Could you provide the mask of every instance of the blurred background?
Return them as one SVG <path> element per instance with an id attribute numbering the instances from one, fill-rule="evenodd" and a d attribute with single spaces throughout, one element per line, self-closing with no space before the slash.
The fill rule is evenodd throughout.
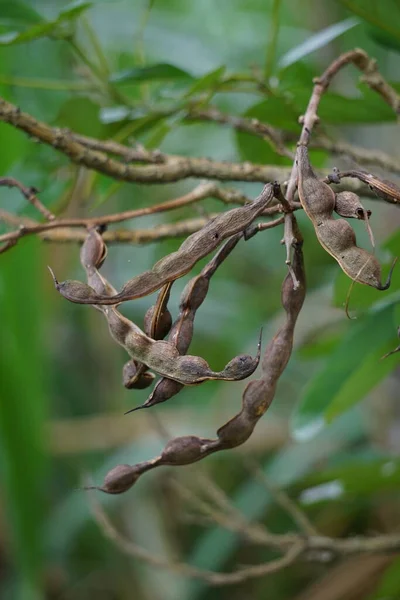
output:
<path id="1" fill-rule="evenodd" d="M 46 267 L 50 264 L 60 278 L 84 279 L 76 244 L 51 244 L 29 236 L 0 257 L 0 597 L 5 600 L 82 599 L 195 600 L 269 598 L 279 600 L 400 599 L 400 560 L 395 556 L 356 557 L 330 562 L 301 562 L 275 574 L 234 586 L 215 588 L 127 556 L 104 536 L 94 518 L 87 494 L 79 490 L 87 473 L 97 485 L 115 464 L 143 461 L 159 453 L 167 437 L 188 434 L 212 437 L 218 427 L 239 410 L 244 383 L 211 382 L 185 390 L 167 404 L 126 416 L 122 413 L 146 400 L 149 391 L 124 390 L 120 377 L 125 354 L 112 340 L 101 315 L 90 307 L 68 303 L 55 292 Z M 255 117 L 296 136 L 301 131 L 296 119 L 305 110 L 314 78 L 340 53 L 359 46 L 377 59 L 381 73 L 399 90 L 400 8 L 396 0 L 293 1 L 234 0 L 230 2 L 159 0 L 73 2 L 0 0 L 0 94 L 40 120 L 90 136 L 140 144 L 169 153 L 284 166 L 291 164 L 262 140 L 217 123 L 189 123 L 183 119 L 184 104 L 194 99 L 230 114 Z M 318 244 L 309 221 L 300 213 L 309 291 L 297 328 L 293 356 L 280 382 L 273 405 L 245 446 L 181 469 L 156 469 L 122 497 L 95 496 L 120 532 L 153 554 L 215 571 L 231 571 L 238 565 L 266 562 L 277 555 L 217 525 L 196 502 L 212 480 L 249 522 L 263 522 L 274 534 L 299 530 L 270 485 L 284 492 L 323 534 L 336 537 L 396 532 L 400 524 L 400 466 L 399 353 L 380 363 L 380 357 L 398 344 L 400 269 L 395 272 L 391 289 L 385 293 L 355 285 L 349 306 L 354 320 L 346 319 L 344 305 L 350 282 Z M 198 312 L 191 350 L 219 369 L 238 353 L 254 353 L 260 327 L 264 326 L 264 346 L 281 322 L 280 289 L 286 270 L 281 228 L 275 228 L 240 245 L 213 278 L 207 300 Z M 87 216 L 146 206 L 179 196 L 195 187 L 196 181 L 150 186 L 121 183 L 69 163 L 65 156 L 1 122 L 0 176 L 12 176 L 40 190 L 40 199 L 58 215 Z M 319 107 L 325 133 L 330 137 L 400 157 L 398 127 L 392 110 L 362 83 L 354 67 L 341 73 Z M 112 246 L 103 272 L 117 288 L 179 245 L 181 240 L 174 239 L 144 246 Z M 376 254 L 387 270 L 393 256 L 400 255 L 399 208 L 370 198 L 364 204 L 373 211 L 371 223 L 377 242 Z M 131 227 L 144 228 L 222 210 L 216 200 L 207 199 L 197 206 L 141 219 Z M 38 218 L 16 190 L 0 189 L 0 208 L 16 214 Z M 315 167 L 356 167 L 355 161 L 317 149 L 311 154 Z M 153 297 L 124 304 L 123 313 L 140 325 Z M 170 306 L 174 317 L 187 276 L 173 285 Z M 261 183 L 232 183 L 252 198 L 261 191 Z M 361 246 L 370 244 L 362 222 L 354 226 Z M 258 463 L 269 485 L 257 480 L 248 459 Z M 371 171 L 396 181 L 396 174 L 371 165 Z"/>

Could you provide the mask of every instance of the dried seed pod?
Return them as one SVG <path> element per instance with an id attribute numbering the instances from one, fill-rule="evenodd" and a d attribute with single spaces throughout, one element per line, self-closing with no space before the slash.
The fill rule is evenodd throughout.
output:
<path id="1" fill-rule="evenodd" d="M 191 235 L 183 242 L 178 251 L 166 256 L 155 264 L 152 269 L 143 273 L 127 282 L 119 293 L 111 297 L 107 295 L 96 294 L 90 286 L 81 282 L 71 281 L 58 282 L 53 274 L 53 279 L 57 290 L 67 299 L 73 302 L 84 304 L 113 305 L 147 295 L 159 289 L 168 282 L 173 281 L 189 272 L 196 263 L 219 246 L 223 240 L 245 230 L 263 211 L 273 198 L 272 184 L 267 184 L 263 189 L 259 197 L 250 203 L 223 213 L 212 219 L 199 231 Z"/>
<path id="2" fill-rule="evenodd" d="M 144 318 L 144 332 L 150 337 L 155 340 L 159 340 L 164 339 L 171 329 L 172 323 L 172 317 L 167 305 L 169 300 L 171 287 L 173 282 L 168 282 L 160 291 L 156 304 L 150 307 L 147 311 Z"/>
<path id="3" fill-rule="evenodd" d="M 368 172 L 360 170 L 349 170 L 339 174 L 341 178 L 349 177 L 356 178 L 365 183 L 375 192 L 377 196 L 388 202 L 395 204 L 400 204 L 400 187 L 394 183 L 385 179 L 380 178 Z"/>
<path id="4" fill-rule="evenodd" d="M 145 364 L 152 370 L 159 374 L 187 385 L 194 385 L 204 381 L 214 379 L 230 381 L 244 379 L 253 373 L 258 365 L 260 357 L 260 340 L 256 356 L 240 355 L 231 360 L 222 371 L 216 372 L 211 370 L 207 362 L 202 357 L 187 355 L 181 356 L 175 346 L 165 340 L 155 341 L 148 337 L 134 324 L 112 307 L 106 307 L 103 312 L 107 319 L 110 332 L 115 341 L 124 347 L 133 359 Z"/>
<path id="5" fill-rule="evenodd" d="M 319 181 L 312 168 L 309 161 L 307 147 L 300 144 L 297 150 L 296 158 L 298 167 L 298 189 L 300 200 L 315 229 L 317 237 L 320 243 L 336 260 L 347 275 L 354 281 L 382 290 L 389 289 L 392 270 L 385 284 L 381 284 L 381 268 L 377 259 L 371 254 L 357 246 L 355 235 L 351 227 L 346 221 L 333 219 L 332 214 L 335 204 L 335 196 L 332 190 L 326 183 Z"/>
<path id="6" fill-rule="evenodd" d="M 100 269 L 107 256 L 107 248 L 99 232 L 94 227 L 88 230 L 88 234 L 81 248 L 80 255 L 81 265 L 87 270 L 96 269 Z"/>
<path id="7" fill-rule="evenodd" d="M 107 255 L 107 248 L 97 228 L 90 228 L 80 253 L 81 262 L 87 274 L 88 282 L 98 294 L 116 295 L 116 289 L 96 270 L 101 267 Z M 134 361 L 130 360 L 125 365 L 123 369 L 123 384 L 128 389 L 144 389 L 150 386 L 154 380 L 155 376 L 151 373 L 147 373 L 147 367 L 140 364 Z M 104 314 L 105 308 L 101 306 L 94 305 L 95 308 Z"/>
<path id="8" fill-rule="evenodd" d="M 231 237 L 202 270 L 199 275 L 191 279 L 184 289 L 182 293 L 179 307 L 180 313 L 171 330 L 168 341 L 175 345 L 180 354 L 186 354 L 190 346 L 193 334 L 194 320 L 197 311 L 205 299 L 208 291 L 211 278 L 223 261 L 228 257 L 239 241 L 243 237 L 242 234 L 237 234 Z M 167 378 L 163 378 L 157 382 L 153 391 L 145 403 L 127 412 L 129 413 L 137 410 L 150 407 L 168 400 L 174 396 L 182 390 L 183 386 L 182 384 Z"/>
<path id="9" fill-rule="evenodd" d="M 162 377 L 164 378 L 159 379 L 154 388 L 153 391 L 148 398 L 143 404 L 136 407 L 127 411 L 125 414 L 128 414 L 135 411 L 151 407 L 157 404 L 162 403 L 168 400 L 180 392 L 185 386 L 171 379 L 166 378 Z"/>
<path id="10" fill-rule="evenodd" d="M 76 280 L 70 280 L 63 282 L 59 282 L 50 266 L 48 267 L 57 291 L 66 298 L 77 303 L 91 304 L 96 305 L 98 296 L 95 290 L 88 285 Z"/>
<path id="11" fill-rule="evenodd" d="M 158 318 L 156 327 L 153 327 L 152 324 L 155 311 L 155 306 L 151 306 L 147 311 L 144 318 L 144 329 L 145 333 L 151 337 L 156 340 L 160 340 L 164 339 L 169 332 L 171 328 L 172 324 L 172 318 L 171 314 L 168 310 L 160 314 Z M 155 330 L 154 337 L 150 334 L 153 328 Z"/>
<path id="12" fill-rule="evenodd" d="M 147 371 L 141 372 L 138 377 L 138 370 L 142 367 L 141 363 L 137 364 L 134 360 L 130 360 L 123 366 L 123 385 L 128 389 L 145 389 L 149 387 L 154 382 L 155 376 L 153 373 Z"/>
<path id="13" fill-rule="evenodd" d="M 238 356 L 231 360 L 222 371 L 218 372 L 211 370 L 208 364 L 203 358 L 195 356 L 181 356 L 174 345 L 163 340 L 156 341 L 148 336 L 136 325 L 124 316 L 113 306 L 101 306 L 97 307 L 107 319 L 110 332 L 115 341 L 124 347 L 135 363 L 130 363 L 126 368 L 124 375 L 132 371 L 135 365 L 140 376 L 143 374 L 143 367 L 139 368 L 137 363 L 141 363 L 159 374 L 187 385 L 194 385 L 210 379 L 233 380 L 243 379 L 252 374 L 257 367 L 260 357 L 260 341 L 256 357 L 245 355 Z M 101 293 L 108 289 L 109 283 L 100 274 L 94 265 L 89 262 L 92 257 L 103 256 L 103 252 L 100 251 L 103 241 L 96 231 L 90 229 L 86 243 L 86 248 L 82 253 L 86 260 L 85 266 L 89 282 Z M 140 379 L 137 371 L 131 379 L 123 379 L 129 387 L 146 385 L 149 378 Z M 167 299 L 170 285 L 164 292 Z M 160 302 L 157 306 L 164 306 L 164 302 Z M 156 314 L 160 312 L 157 307 Z"/>
<path id="14" fill-rule="evenodd" d="M 358 195 L 352 192 L 346 191 L 335 194 L 336 201 L 335 206 L 335 212 L 341 216 L 348 218 L 355 218 L 360 220 L 364 220 L 369 237 L 373 248 L 375 247 L 375 243 L 373 233 L 369 223 L 369 219 L 371 215 L 371 210 L 366 210 L 362 204 Z"/>
<path id="15" fill-rule="evenodd" d="M 144 331 L 150 337 L 155 340 L 162 340 L 168 333 L 172 324 L 172 317 L 167 306 L 169 299 L 172 282 L 168 282 L 160 291 L 155 305 L 151 306 L 145 314 L 144 323 Z M 154 379 L 154 375 L 145 375 L 148 368 L 145 364 L 136 361 L 132 361 L 135 366 L 135 373 L 127 380 L 125 377 L 127 373 L 123 373 L 125 387 L 129 389 L 135 388 L 138 389 L 143 389 L 149 386 Z M 134 372 L 131 367 L 130 371 Z"/>
<path id="16" fill-rule="evenodd" d="M 306 213 L 314 225 L 318 224 L 330 218 L 335 206 L 335 195 L 330 186 L 320 181 L 316 175 L 309 161 L 307 147 L 300 145 L 297 149 L 296 160 L 298 168 L 298 192 L 301 203 Z"/>
<path id="17" fill-rule="evenodd" d="M 352 192 L 348 191 L 343 191 L 335 194 L 335 212 L 343 217 L 350 218 L 355 218 L 361 220 L 368 220 L 371 215 L 371 211 L 364 208 L 358 195 Z"/>
<path id="18" fill-rule="evenodd" d="M 242 444 L 250 437 L 254 429 L 258 419 L 252 418 L 243 410 L 231 419 L 217 430 L 218 442 L 219 440 L 218 449 L 224 449 L 233 448 Z"/>
<path id="19" fill-rule="evenodd" d="M 244 443 L 250 436 L 257 422 L 271 404 L 274 396 L 278 380 L 285 368 L 290 357 L 293 343 L 294 327 L 305 297 L 305 278 L 303 262 L 301 237 L 298 231 L 294 215 L 290 215 L 294 223 L 293 228 L 299 241 L 294 246 L 294 254 L 293 267 L 298 284 L 296 288 L 292 277 L 289 273 L 282 284 L 282 302 L 286 312 L 286 321 L 267 346 L 262 362 L 262 373 L 260 379 L 251 382 L 245 387 L 241 411 L 224 425 L 218 429 L 216 439 L 201 438 L 194 436 L 185 436 L 173 439 L 166 446 L 161 455 L 143 463 L 136 465 L 137 471 L 141 473 L 162 465 L 179 466 L 198 461 L 215 452 L 232 448 Z"/>
<path id="20" fill-rule="evenodd" d="M 127 491 L 135 484 L 141 474 L 140 470 L 136 466 L 124 465 L 118 465 L 108 472 L 106 475 L 102 487 L 95 488 L 109 494 L 119 494 Z"/>
<path id="21" fill-rule="evenodd" d="M 160 464 L 176 466 L 189 464 L 201 460 L 204 441 L 208 441 L 195 436 L 188 435 L 188 436 L 177 437 L 169 441 L 162 452 Z"/>

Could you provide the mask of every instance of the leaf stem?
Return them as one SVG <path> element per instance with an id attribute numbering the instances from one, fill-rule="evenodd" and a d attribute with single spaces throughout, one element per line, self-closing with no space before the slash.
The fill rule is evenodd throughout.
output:
<path id="1" fill-rule="evenodd" d="M 274 0 L 273 3 L 271 17 L 271 22 L 269 36 L 269 40 L 267 46 L 266 60 L 265 64 L 264 73 L 265 81 L 268 81 L 272 73 L 275 61 L 277 42 L 279 33 L 280 23 L 280 10 L 281 0 Z"/>

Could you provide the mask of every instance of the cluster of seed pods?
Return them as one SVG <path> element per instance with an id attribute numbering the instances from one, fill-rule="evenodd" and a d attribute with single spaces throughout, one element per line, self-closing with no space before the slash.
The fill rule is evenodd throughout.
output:
<path id="1" fill-rule="evenodd" d="M 288 273 L 283 282 L 281 294 L 282 304 L 286 314 L 286 320 L 266 347 L 261 363 L 262 369 L 260 378 L 248 383 L 243 394 L 241 411 L 219 428 L 215 439 L 203 438 L 191 435 L 178 437 L 169 441 L 160 455 L 152 459 L 133 465 L 118 465 L 106 474 L 103 485 L 94 488 L 110 494 L 118 494 L 129 490 L 143 473 L 160 466 L 180 466 L 196 462 L 216 452 L 233 448 L 243 444 L 251 435 L 258 421 L 269 407 L 274 397 L 277 384 L 291 356 L 295 324 L 304 301 L 306 289 L 301 236 L 296 227 L 297 233 L 292 266 L 299 285 L 295 288 L 292 276 Z M 181 302 L 181 316 L 184 310 Z M 166 385 L 169 379 L 162 379 Z M 156 403 L 148 401 L 147 406 Z M 214 267 L 218 262 L 218 258 L 214 263 Z M 238 241 L 232 240 L 232 245 Z M 177 323 L 183 321 L 178 318 Z"/>
<path id="2" fill-rule="evenodd" d="M 180 313 L 173 325 L 168 337 L 168 341 L 173 344 L 181 355 L 186 354 L 192 340 L 194 328 L 194 321 L 196 313 L 205 299 L 209 288 L 210 279 L 220 265 L 235 247 L 242 237 L 241 232 L 231 237 L 218 252 L 210 262 L 203 268 L 199 275 L 191 279 L 183 291 L 179 306 Z M 147 408 L 168 400 L 181 391 L 183 384 L 168 378 L 163 377 L 156 384 L 153 391 L 145 403 L 129 412 L 143 408 Z"/>
<path id="3" fill-rule="evenodd" d="M 59 283 L 53 275 L 56 288 L 64 297 L 73 302 L 92 305 L 105 316 L 113 339 L 125 348 L 130 358 L 123 368 L 123 383 L 128 388 L 144 389 L 152 384 L 156 373 L 161 376 L 146 402 L 128 412 L 153 406 L 170 399 L 188 385 L 196 385 L 211 379 L 234 381 L 249 377 L 259 365 L 261 353 L 261 333 L 256 356 L 240 355 L 232 359 L 222 371 L 213 371 L 202 357 L 187 355 L 193 336 L 195 315 L 206 298 L 212 276 L 241 240 L 247 240 L 260 229 L 252 224 L 275 196 L 285 212 L 285 226 L 291 232 L 285 242 L 293 247 L 293 258 L 282 286 L 281 301 L 286 314 L 285 323 L 267 345 L 261 363 L 262 369 L 260 378 L 248 383 L 244 391 L 241 411 L 219 428 L 214 439 L 189 435 L 171 439 L 158 457 L 135 465 L 118 465 L 107 474 L 102 485 L 95 488 L 107 493 L 117 494 L 127 491 L 143 473 L 161 465 L 178 466 L 196 462 L 215 452 L 236 447 L 244 443 L 252 433 L 257 422 L 269 407 L 274 397 L 278 381 L 290 359 L 295 325 L 305 297 L 305 279 L 302 248 L 303 240 L 295 218 L 279 187 L 267 184 L 257 199 L 242 207 L 225 212 L 209 222 L 204 228 L 188 237 L 177 251 L 163 258 L 150 270 L 129 280 L 119 292 L 98 272 L 108 254 L 100 230 L 91 227 L 81 250 L 81 262 L 86 272 L 87 282 L 69 281 Z M 342 217 L 362 219 L 366 222 L 372 244 L 374 240 L 368 222 L 371 212 L 365 210 L 356 194 L 349 192 L 335 193 L 327 183 L 337 183 L 342 176 L 358 176 L 383 193 L 396 193 L 396 187 L 390 187 L 369 174 L 340 174 L 337 170 L 325 182 L 318 179 L 310 163 L 306 146 L 300 144 L 296 152 L 298 193 L 303 208 L 313 224 L 319 242 L 337 261 L 345 273 L 354 281 L 383 290 L 389 288 L 391 272 L 385 285 L 381 284 L 381 266 L 374 255 L 357 246 L 354 230 L 344 218 L 333 219 L 333 210 Z M 223 240 L 227 240 L 198 275 L 191 279 L 182 293 L 177 320 L 173 321 L 168 306 L 171 286 L 176 279 L 188 273 L 199 260 L 220 246 Z M 146 312 L 143 331 L 117 309 L 122 302 L 147 295 L 160 289 L 155 305 Z M 378 187 L 381 182 L 385 190 Z"/>
<path id="4" fill-rule="evenodd" d="M 253 373 L 259 364 L 261 343 L 259 340 L 257 353 L 254 358 L 248 355 L 240 355 L 234 358 L 219 372 L 212 371 L 206 361 L 201 357 L 189 355 L 182 355 L 175 344 L 169 341 L 153 339 L 144 333 L 138 326 L 121 314 L 115 305 L 111 306 L 95 305 L 104 315 L 107 321 L 111 335 L 117 343 L 124 347 L 134 361 L 134 369 L 138 372 L 142 365 L 171 380 L 183 385 L 195 385 L 208 380 L 214 379 L 232 381 L 244 379 Z M 94 229 L 90 229 L 86 240 L 82 247 L 81 254 L 81 261 L 86 271 L 89 286 L 99 294 L 112 294 L 115 290 L 104 277 L 99 273 L 98 268 L 104 261 L 106 254 L 105 246 L 100 234 Z M 159 310 L 153 310 L 154 320 L 152 317 L 150 328 L 163 327 L 163 320 L 158 318 Z"/>

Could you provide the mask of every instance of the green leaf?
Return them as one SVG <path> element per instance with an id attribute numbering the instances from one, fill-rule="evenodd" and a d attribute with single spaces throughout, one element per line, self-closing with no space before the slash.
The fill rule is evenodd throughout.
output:
<path id="1" fill-rule="evenodd" d="M 372 310 L 370 314 L 358 322 L 351 325 L 347 334 L 343 337 L 342 342 L 329 357 L 325 365 L 321 370 L 309 383 L 294 413 L 292 420 L 292 430 L 295 437 L 300 440 L 311 438 L 329 422 L 360 400 L 380 381 L 393 369 L 393 363 L 389 364 L 385 361 L 380 361 L 381 356 L 390 348 L 393 341 L 393 306 L 389 305 L 377 310 Z"/>
<path id="2" fill-rule="evenodd" d="M 226 66 L 222 66 L 207 73 L 203 76 L 196 80 L 186 93 L 185 96 L 187 98 L 204 91 L 209 91 L 215 88 L 216 84 L 220 82 L 226 70 Z"/>
<path id="3" fill-rule="evenodd" d="M 188 72 L 168 63 L 162 63 L 146 67 L 139 67 L 126 70 L 115 74 L 110 77 L 110 81 L 114 83 L 126 83 L 147 81 L 162 80 L 193 79 L 192 77 Z"/>
<path id="4" fill-rule="evenodd" d="M 151 130 L 146 140 L 145 146 L 149 149 L 157 149 L 165 138 L 171 131 L 172 127 L 167 121 L 162 121 Z"/>
<path id="5" fill-rule="evenodd" d="M 332 353 L 333 349 L 340 343 L 343 333 L 345 323 L 342 319 L 340 322 L 334 322 L 330 324 L 325 324 L 315 331 L 312 331 L 310 335 L 298 350 L 297 353 L 300 359 L 320 359 Z"/>
<path id="6" fill-rule="evenodd" d="M 397 302 L 394 309 L 394 323 L 396 327 L 399 327 L 400 325 L 400 302 Z"/>
<path id="7" fill-rule="evenodd" d="M 137 109 L 130 110 L 128 107 L 119 106 L 100 108 L 99 117 L 101 123 L 109 125 L 120 123 L 125 121 L 129 130 L 129 135 L 144 133 L 156 125 L 167 116 L 165 112 L 161 112 L 147 113 L 141 109 Z"/>
<path id="8" fill-rule="evenodd" d="M 77 133 L 98 138 L 102 138 L 102 133 L 106 128 L 99 118 L 99 108 L 97 104 L 87 98 L 81 97 L 75 97 L 68 100 L 63 104 L 57 117 L 57 126 L 66 127 Z"/>
<path id="9" fill-rule="evenodd" d="M 392 235 L 387 238 L 383 244 L 382 244 L 384 248 L 388 249 L 394 256 L 398 256 L 400 253 L 400 230 L 397 229 Z"/>
<path id="10" fill-rule="evenodd" d="M 381 0 L 377 2 L 376 0 L 340 0 L 349 10 L 396 40 L 400 40 L 400 3 L 396 0 Z"/>
<path id="11" fill-rule="evenodd" d="M 8 25 L 13 24 L 21 24 L 23 25 L 36 24 L 44 21 L 43 17 L 30 6 L 28 4 L 14 0 L 11 3 L 10 0 L 0 0 L 0 23 Z"/>
<path id="12" fill-rule="evenodd" d="M 177 110 L 176 112 L 163 119 L 154 120 L 153 122 L 149 121 L 145 126 L 141 128 L 142 133 L 148 131 L 145 141 L 145 146 L 150 149 L 159 148 L 161 144 L 168 134 L 182 124 L 182 122 L 186 115 L 185 111 L 181 111 Z"/>
<path id="13" fill-rule="evenodd" d="M 43 289 L 38 283 L 38 275 L 43 267 L 40 241 L 31 238 L 2 256 L 0 278 L 0 309 L 2 316 L 2 343 L 0 347 L 0 375 L 2 395 L 0 406 L 0 462 L 2 485 L 5 495 L 7 516 L 10 522 L 11 550 L 21 586 L 20 599 L 40 597 L 43 554 L 41 531 L 44 516 L 46 464 L 45 443 L 46 438 L 45 425 L 47 402 L 44 383 L 48 370 L 43 350 L 44 324 L 48 316 L 43 305 Z"/>
<path id="14" fill-rule="evenodd" d="M 324 94 L 318 111 L 320 117 L 323 122 L 339 125 L 349 124 L 390 122 L 396 120 L 396 116 L 393 111 L 382 99 L 379 95 L 362 83 L 358 83 L 357 88 L 362 95 L 358 97 L 350 97 L 330 92 Z M 290 101 L 293 112 L 302 114 L 308 105 L 314 72 L 301 62 L 284 70 L 280 74 L 281 90 L 285 91 L 286 103 Z"/>
<path id="15" fill-rule="evenodd" d="M 400 41 L 395 38 L 389 34 L 375 27 L 371 26 L 367 29 L 369 34 L 372 39 L 379 44 L 384 47 L 397 52 L 400 52 Z"/>
<path id="16" fill-rule="evenodd" d="M 383 102 L 381 98 L 374 92 L 368 88 L 363 83 L 358 86 L 362 93 L 362 98 L 348 97 L 339 94 L 331 93 L 324 94 L 319 109 L 319 115 L 322 121 L 328 123 L 336 125 L 367 123 L 373 123 L 390 122 L 396 120 L 396 116 L 391 108 Z M 296 102 L 301 106 L 301 110 L 305 110 L 309 99 L 309 91 L 304 89 L 293 90 Z"/>
<path id="17" fill-rule="evenodd" d="M 54 23 L 47 23 L 36 25 L 25 31 L 20 33 L 16 31 L 11 31 L 0 35 L 0 45 L 11 45 L 28 42 L 43 37 L 49 36 L 54 29 Z"/>
<path id="18" fill-rule="evenodd" d="M 366 600 L 397 600 L 400 596 L 400 558 L 395 558 L 387 568 L 384 573 L 380 582 L 377 588 Z"/>
<path id="19" fill-rule="evenodd" d="M 351 17 L 323 29 L 312 35 L 307 37 L 306 41 L 293 48 L 286 53 L 278 60 L 278 68 L 285 68 L 297 62 L 306 56 L 325 46 L 338 37 L 347 31 L 353 28 L 360 23 L 359 18 Z"/>
<path id="20" fill-rule="evenodd" d="M 348 409 L 362 399 L 379 383 L 388 376 L 391 371 L 395 368 L 392 361 L 388 359 L 384 361 L 380 360 L 385 353 L 391 349 L 391 338 L 393 334 L 393 329 L 388 336 L 388 341 L 382 344 L 366 357 L 359 368 L 353 371 L 347 379 L 343 383 L 339 391 L 332 400 L 324 415 L 325 421 L 330 422 L 343 412 L 347 411 Z"/>
<path id="21" fill-rule="evenodd" d="M 300 132 L 300 127 L 297 121 L 298 117 L 297 112 L 285 96 L 277 94 L 277 95 L 269 97 L 268 99 L 254 105 L 243 115 L 248 118 L 256 118 L 264 122 L 279 128 L 296 133 Z"/>
<path id="22" fill-rule="evenodd" d="M 64 8 L 60 12 L 56 20 L 59 23 L 66 20 L 70 20 L 74 19 L 79 16 L 85 11 L 92 6 L 93 2 L 92 1 L 76 0 L 71 2 Z"/>
<path id="23" fill-rule="evenodd" d="M 272 96 L 265 101 L 258 103 L 246 111 L 243 116 L 250 119 L 255 118 L 260 121 L 276 127 L 295 132 L 296 134 L 300 132 L 300 127 L 297 122 L 297 114 L 290 103 L 282 96 Z M 239 152 L 242 159 L 256 163 L 290 165 L 291 163 L 289 159 L 278 155 L 271 145 L 268 139 L 264 140 L 244 132 L 235 131 L 235 136 Z"/>
<path id="24" fill-rule="evenodd" d="M 79 1 L 71 4 L 66 7 L 61 11 L 56 19 L 51 21 L 42 21 L 24 31 L 10 31 L 0 35 L 0 45 L 11 45 L 23 43 L 45 37 L 61 38 L 65 37 L 65 33 L 62 28 L 66 24 L 70 23 L 77 18 L 80 14 L 91 6 L 92 2 L 83 2 Z"/>
<path id="25" fill-rule="evenodd" d="M 297 90 L 302 90 L 305 88 L 311 91 L 313 84 L 313 79 L 316 74 L 315 70 L 306 62 L 297 62 L 280 70 L 278 75 L 279 79 L 279 88 L 281 92 L 287 92 L 291 98 L 296 99 Z"/>
<path id="26" fill-rule="evenodd" d="M 316 501 L 328 499 L 330 493 L 324 494 L 324 488 L 328 491 L 326 484 L 336 482 L 337 491 L 341 490 L 341 496 L 350 495 L 360 495 L 373 494 L 384 491 L 397 491 L 400 483 L 400 459 L 389 457 L 379 458 L 372 456 L 371 458 L 357 459 L 350 459 L 344 464 L 323 470 L 313 474 L 309 474 L 301 483 L 303 490 L 300 496 L 302 502 L 310 504 L 312 499 Z"/>

